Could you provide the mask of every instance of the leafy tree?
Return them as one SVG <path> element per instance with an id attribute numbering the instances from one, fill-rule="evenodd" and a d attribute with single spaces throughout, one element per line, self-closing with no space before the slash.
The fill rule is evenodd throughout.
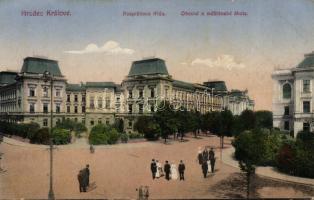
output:
<path id="1" fill-rule="evenodd" d="M 139 133 L 144 134 L 144 137 L 148 140 L 156 140 L 159 138 L 160 134 L 160 130 L 159 125 L 152 116 L 139 116 L 137 120 L 134 125 L 135 131 L 136 129 Z"/>
<path id="2" fill-rule="evenodd" d="M 221 127 L 219 129 L 218 135 L 221 136 L 221 146 L 223 149 L 224 145 L 224 137 L 227 136 L 232 136 L 233 129 L 233 125 L 234 121 L 232 112 L 229 110 L 223 110 L 220 115 Z"/>
<path id="3" fill-rule="evenodd" d="M 36 131 L 34 135 L 30 140 L 31 143 L 42 144 L 47 144 L 45 145 L 49 144 L 50 139 L 49 134 L 49 129 L 47 128 L 41 128 Z"/>
<path id="4" fill-rule="evenodd" d="M 255 112 L 256 122 L 256 128 L 263 128 L 272 129 L 273 125 L 273 115 L 271 111 L 267 111 L 263 110 L 265 111 L 257 111 Z"/>
<path id="5" fill-rule="evenodd" d="M 116 130 L 120 133 L 123 133 L 124 131 L 124 123 L 123 119 L 119 118 L 117 119 L 115 119 L 114 125 L 113 125 Z"/>
<path id="6" fill-rule="evenodd" d="M 189 121 L 189 113 L 186 108 L 182 107 L 176 111 L 175 116 L 176 114 L 177 126 L 177 130 L 181 137 L 181 140 L 183 140 L 183 138 L 186 132 L 188 132 L 190 130 Z"/>
<path id="7" fill-rule="evenodd" d="M 165 101 L 160 104 L 158 109 L 156 110 L 158 111 L 153 114 L 154 118 L 159 125 L 162 137 L 164 138 L 166 144 L 166 141 L 169 135 L 173 133 L 177 130 L 177 121 L 175 118 L 175 113 L 173 107 L 169 102 Z"/>
<path id="8" fill-rule="evenodd" d="M 67 144 L 71 142 L 71 135 L 69 130 L 57 128 L 54 128 L 52 132 L 53 143 L 57 145 Z"/>
<path id="9" fill-rule="evenodd" d="M 94 126 L 91 131 L 89 136 L 89 140 L 90 144 L 96 145 L 105 144 L 116 144 L 120 137 L 121 136 L 116 129 L 110 126 L 107 126 L 103 124 L 99 124 L 95 126 Z"/>

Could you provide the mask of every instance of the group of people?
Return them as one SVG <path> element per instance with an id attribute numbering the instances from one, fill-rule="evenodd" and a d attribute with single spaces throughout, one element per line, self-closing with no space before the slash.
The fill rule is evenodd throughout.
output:
<path id="1" fill-rule="evenodd" d="M 79 188 L 80 192 L 85 192 L 87 191 L 87 187 L 89 187 L 89 181 L 90 171 L 88 163 L 85 168 L 80 170 L 77 176 L 78 176 Z"/>
<path id="2" fill-rule="evenodd" d="M 151 166 L 152 177 L 153 179 L 158 178 L 162 177 L 160 176 L 165 176 L 165 179 L 169 181 L 170 179 L 173 180 L 177 180 L 178 178 L 178 172 L 179 170 L 179 175 L 180 181 L 185 179 L 184 178 L 185 165 L 182 160 L 180 162 L 178 166 L 178 170 L 175 164 L 171 164 L 166 160 L 163 168 L 161 164 L 158 160 L 152 159 Z"/>
<path id="3" fill-rule="evenodd" d="M 216 159 L 215 157 L 215 153 L 212 147 L 209 151 L 208 149 L 210 149 L 206 147 L 203 151 L 199 147 L 198 154 L 198 161 L 201 166 L 204 177 L 205 178 L 207 177 L 207 173 L 209 173 L 209 164 L 211 167 L 211 173 L 214 173 L 215 169 L 215 163 Z"/>

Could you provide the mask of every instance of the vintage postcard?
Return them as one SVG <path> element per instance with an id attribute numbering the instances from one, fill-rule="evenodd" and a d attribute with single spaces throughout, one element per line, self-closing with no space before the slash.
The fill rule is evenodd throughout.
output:
<path id="1" fill-rule="evenodd" d="M 314 0 L 161 0 L 10 0 L 0 0 L 0 199 L 236 199 L 312 199 L 314 194 Z"/>

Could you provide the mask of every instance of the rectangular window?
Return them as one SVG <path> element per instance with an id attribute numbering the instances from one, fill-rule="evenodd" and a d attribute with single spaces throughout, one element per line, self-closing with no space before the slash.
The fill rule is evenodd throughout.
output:
<path id="1" fill-rule="evenodd" d="M 94 121 L 92 120 L 91 119 L 90 123 L 93 127 L 94 124 Z"/>
<path id="2" fill-rule="evenodd" d="M 310 80 L 303 80 L 303 92 L 310 92 Z"/>
<path id="3" fill-rule="evenodd" d="M 60 104 L 56 104 L 56 113 L 60 113 Z"/>
<path id="4" fill-rule="evenodd" d="M 284 121 L 284 130 L 289 131 L 290 129 L 289 121 Z"/>
<path id="5" fill-rule="evenodd" d="M 154 98 L 155 97 L 155 93 L 154 88 L 151 88 L 151 97 Z"/>
<path id="6" fill-rule="evenodd" d="M 61 95 L 61 90 L 60 89 L 56 89 L 56 97 L 60 97 Z"/>
<path id="7" fill-rule="evenodd" d="M 78 119 L 76 118 L 73 119 L 75 120 L 73 121 L 78 122 Z"/>
<path id="8" fill-rule="evenodd" d="M 128 107 L 128 111 L 131 115 L 132 111 L 132 104 L 129 104 Z"/>
<path id="9" fill-rule="evenodd" d="M 102 121 L 100 117 L 98 120 L 98 124 L 102 124 Z"/>
<path id="10" fill-rule="evenodd" d="M 94 109 L 94 97 L 90 97 L 90 108 L 93 109 Z"/>
<path id="11" fill-rule="evenodd" d="M 70 113 L 70 106 L 67 106 L 67 113 Z"/>
<path id="12" fill-rule="evenodd" d="M 128 125 L 131 129 L 132 125 L 132 121 L 129 121 L 128 124 Z"/>
<path id="13" fill-rule="evenodd" d="M 30 113 L 35 113 L 35 105 L 36 104 L 32 103 L 29 105 L 29 109 Z"/>
<path id="14" fill-rule="evenodd" d="M 82 118 L 82 124 L 86 125 L 85 124 L 85 118 Z"/>
<path id="15" fill-rule="evenodd" d="M 48 126 L 48 119 L 43 119 L 43 126 L 46 126 L 44 127 Z"/>
<path id="16" fill-rule="evenodd" d="M 86 102 L 86 96 L 84 95 L 82 95 L 82 102 Z"/>
<path id="17" fill-rule="evenodd" d="M 30 88 L 29 91 L 29 96 L 31 97 L 35 97 L 35 89 L 34 88 Z"/>
<path id="18" fill-rule="evenodd" d="M 141 88 L 139 91 L 139 98 L 143 98 L 143 90 Z"/>
<path id="19" fill-rule="evenodd" d="M 303 101 L 303 113 L 310 113 L 310 101 Z"/>
<path id="20" fill-rule="evenodd" d="M 98 98 L 98 108 L 102 108 L 103 107 L 102 102 L 102 98 L 100 98 L 102 97 Z"/>
<path id="21" fill-rule="evenodd" d="M 48 113 L 48 103 L 44 103 L 43 106 L 43 111 L 44 113 Z"/>
<path id="22" fill-rule="evenodd" d="M 151 112 L 154 112 L 155 110 L 154 105 L 151 105 L 150 110 L 151 108 Z"/>
<path id="23" fill-rule="evenodd" d="M 110 98 L 108 97 L 106 97 L 106 109 L 109 109 L 110 107 Z"/>
<path id="24" fill-rule="evenodd" d="M 106 119 L 106 125 L 109 125 L 109 119 Z"/>
<path id="25" fill-rule="evenodd" d="M 284 114 L 285 116 L 289 115 L 289 106 L 285 106 L 284 109 Z"/>
<path id="26" fill-rule="evenodd" d="M 75 95 L 74 98 L 74 102 L 78 102 L 78 95 Z"/>
<path id="27" fill-rule="evenodd" d="M 70 94 L 68 94 L 67 97 L 67 102 L 70 102 Z"/>
<path id="28" fill-rule="evenodd" d="M 133 94 L 132 95 L 132 90 L 129 90 L 128 97 L 128 98 L 132 98 Z"/>
<path id="29" fill-rule="evenodd" d="M 303 123 L 303 131 L 310 131 L 310 124 L 308 123 Z"/>
<path id="30" fill-rule="evenodd" d="M 139 104 L 139 113 L 142 114 L 143 112 L 143 104 Z"/>
<path id="31" fill-rule="evenodd" d="M 74 112 L 77 113 L 78 113 L 78 107 L 76 105 L 74 108 Z"/>
<path id="32" fill-rule="evenodd" d="M 48 97 L 48 89 L 49 88 L 45 87 L 43 89 L 43 97 Z"/>
<path id="33" fill-rule="evenodd" d="M 82 105 L 82 113 L 85 113 L 85 109 L 86 110 L 84 105 L 83 107 Z"/>

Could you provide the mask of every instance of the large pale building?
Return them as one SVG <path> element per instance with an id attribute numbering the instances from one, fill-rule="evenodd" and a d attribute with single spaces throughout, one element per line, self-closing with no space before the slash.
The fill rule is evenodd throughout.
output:
<path id="1" fill-rule="evenodd" d="M 303 61 L 295 67 L 291 69 L 275 70 L 272 75 L 274 81 L 273 90 L 273 121 L 274 127 L 277 127 L 283 130 L 293 133 L 295 137 L 299 131 L 306 130 L 314 131 L 314 111 L 313 107 L 314 103 L 313 99 L 314 95 L 313 89 L 314 75 L 314 52 L 306 54 Z"/>
<path id="2" fill-rule="evenodd" d="M 52 108 L 54 115 L 54 125 L 59 121 L 66 119 L 70 119 L 75 121 L 84 123 L 89 129 L 98 123 L 113 124 L 116 119 L 122 119 L 124 122 L 124 128 L 126 132 L 133 132 L 134 123 L 139 115 L 149 115 L 156 111 L 164 101 L 168 101 L 177 109 L 184 107 L 188 110 L 196 110 L 202 113 L 230 108 L 236 115 L 246 109 L 253 109 L 255 103 L 247 97 L 247 93 L 242 93 L 239 90 L 236 96 L 234 91 L 228 92 L 223 82 L 206 82 L 202 84 L 195 84 L 182 81 L 176 80 L 169 74 L 164 60 L 157 58 L 146 59 L 133 62 L 128 75 L 124 79 L 120 85 L 112 82 L 89 82 L 78 84 L 69 84 L 66 79 L 62 74 L 57 61 L 44 58 L 30 57 L 26 57 L 24 61 L 22 68 L 20 72 L 0 72 L 0 105 L 1 119 L 14 122 L 35 122 L 43 126 L 50 126 L 49 114 L 51 110 L 50 104 L 51 94 L 53 98 Z M 44 75 L 44 71 L 49 71 L 53 76 L 53 91 L 50 95 L 50 82 L 45 82 Z M 246 105 L 233 110 L 233 106 L 238 104 Z"/>

